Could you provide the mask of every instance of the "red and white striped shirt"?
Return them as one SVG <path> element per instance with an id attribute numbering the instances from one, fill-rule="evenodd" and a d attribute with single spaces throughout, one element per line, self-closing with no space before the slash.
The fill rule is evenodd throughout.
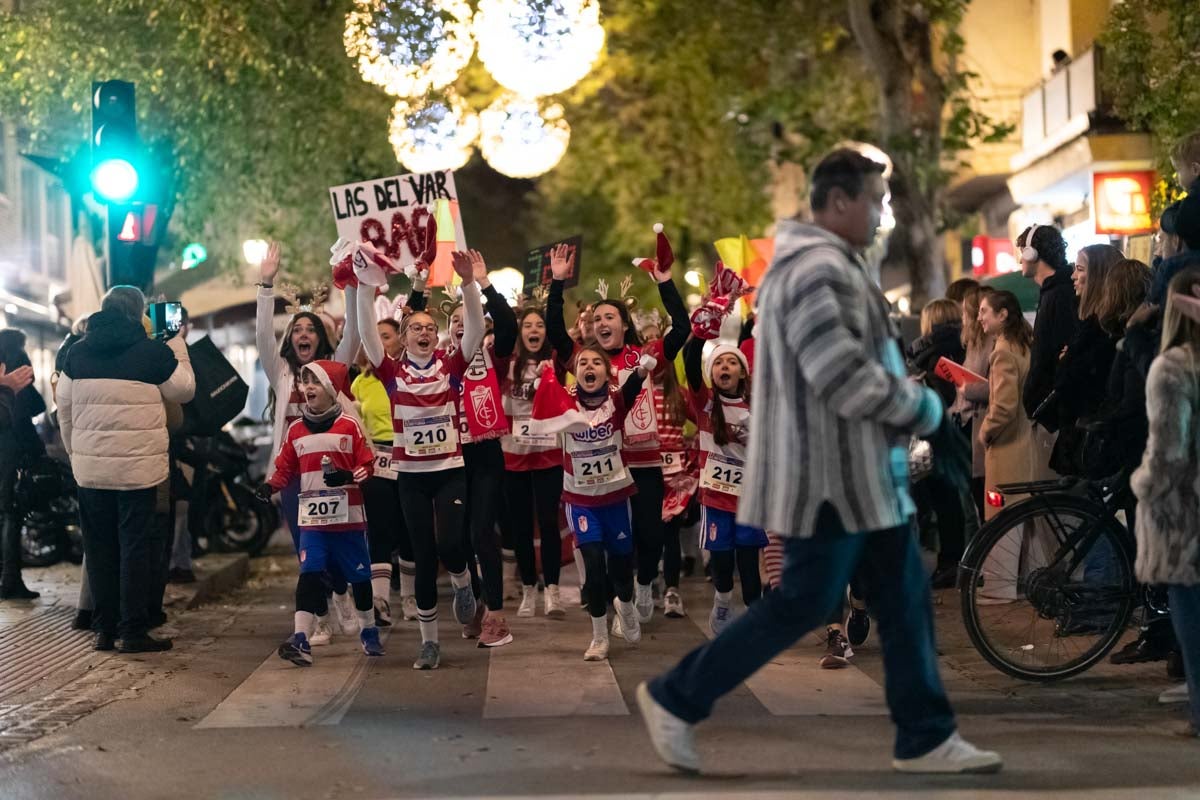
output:
<path id="1" fill-rule="evenodd" d="M 458 404 L 458 391 L 452 378 L 460 383 L 467 366 L 459 350 L 449 354 L 438 351 L 424 368 L 406 358 L 401 361 L 385 356 L 375 370 L 376 376 L 390 389 L 394 433 L 392 466 L 399 472 L 431 472 L 463 467 Z"/>
<path id="2" fill-rule="evenodd" d="M 610 386 L 609 396 L 602 405 L 595 409 L 589 409 L 576 401 L 577 408 L 588 420 L 589 428 L 583 431 L 562 434 L 564 455 L 563 502 L 582 507 L 601 507 L 626 499 L 636 492 L 632 478 L 623 459 L 623 438 L 622 425 L 628 412 L 620 389 Z"/>
<path id="3" fill-rule="evenodd" d="M 656 468 L 660 466 L 660 444 L 654 396 L 648 379 L 646 384 L 625 417 L 623 453 L 627 465 L 632 468 Z M 657 360 L 657 364 L 650 378 L 660 378 L 663 370 L 673 367 L 665 360 L 663 340 L 659 339 L 648 343 L 642 347 L 627 344 L 615 355 L 610 355 L 611 367 L 611 382 L 618 387 L 638 368 L 642 354 L 647 353 Z M 582 348 L 577 346 L 576 353 Z"/>
<path id="4" fill-rule="evenodd" d="M 504 410 L 512 422 L 512 431 L 501 440 L 507 470 L 516 472 L 529 471 L 559 467 L 563 464 L 562 442 L 557 434 L 532 433 L 530 426 L 535 390 L 535 381 L 538 376 L 538 363 L 532 359 L 527 363 L 519 380 L 515 376 L 516 362 L 514 358 L 509 365 L 503 385 Z"/>
<path id="5" fill-rule="evenodd" d="M 686 446 L 683 433 L 683 420 L 677 424 L 672 422 L 666 408 L 666 397 L 661 382 L 656 382 L 653 387 L 655 408 L 658 425 L 658 432 L 660 448 L 660 459 L 664 476 L 673 475 L 686 470 L 685 458 Z M 686 404 L 686 391 L 684 396 Z"/>
<path id="6" fill-rule="evenodd" d="M 370 476 L 375 456 L 360 423 L 343 413 L 322 433 L 311 432 L 303 419 L 293 422 L 285 433 L 269 484 L 277 490 L 282 489 L 298 474 L 300 479 L 301 505 L 301 519 L 305 518 L 303 505 L 310 497 L 315 502 L 330 500 L 345 501 L 344 522 L 321 522 L 301 525 L 301 529 L 327 531 L 361 531 L 365 529 L 366 519 L 361 490 L 358 485 Z M 322 459 L 327 456 L 331 459 L 334 468 L 353 472 L 355 483 L 330 489 L 324 482 Z M 322 515 L 339 517 L 340 508 L 322 508 Z"/>
<path id="7" fill-rule="evenodd" d="M 691 393 L 691 406 L 700 430 L 699 443 L 701 464 L 700 501 L 704 506 L 736 513 L 745 472 L 746 446 L 750 422 L 750 408 L 748 402 L 740 398 L 728 398 L 705 387 Z M 713 434 L 714 428 L 712 413 L 715 402 L 720 402 L 730 440 L 725 445 L 717 445 Z"/>

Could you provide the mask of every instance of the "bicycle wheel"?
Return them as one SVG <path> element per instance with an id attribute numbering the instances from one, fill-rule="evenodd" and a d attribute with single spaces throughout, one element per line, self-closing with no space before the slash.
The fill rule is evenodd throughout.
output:
<path id="1" fill-rule="evenodd" d="M 1103 658 L 1123 635 L 1137 601 L 1131 538 L 1102 505 L 1078 496 L 1055 494 L 1031 498 L 1009 508 L 983 526 L 959 566 L 963 621 L 972 643 L 990 664 L 1011 676 L 1028 681 L 1055 681 L 1079 674 Z"/>

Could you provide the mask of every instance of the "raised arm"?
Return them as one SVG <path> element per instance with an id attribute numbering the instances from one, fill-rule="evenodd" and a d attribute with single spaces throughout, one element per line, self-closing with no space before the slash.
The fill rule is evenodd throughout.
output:
<path id="1" fill-rule="evenodd" d="M 469 363 L 482 343 L 486 330 L 479 288 L 475 279 L 475 266 L 469 253 L 455 252 L 452 258 L 453 268 L 462 281 L 464 328 L 462 344 L 459 350 L 464 365 Z"/>
<path id="2" fill-rule="evenodd" d="M 554 247 L 550 255 L 552 280 L 547 298 L 546 317 L 547 337 L 554 349 L 559 362 L 569 362 L 576 345 L 569 335 L 564 316 L 564 296 L 565 280 L 571 275 L 575 261 L 574 249 L 566 244 Z"/>
<path id="3" fill-rule="evenodd" d="M 683 348 L 684 368 L 689 388 L 694 392 L 702 392 L 705 388 L 702 365 L 704 341 L 696 338 L 691 338 Z"/>
<path id="4" fill-rule="evenodd" d="M 490 283 L 487 273 L 487 267 L 482 255 L 477 250 L 471 250 L 470 254 L 475 282 L 481 290 L 486 306 L 487 312 L 493 320 L 494 352 L 497 357 L 506 358 L 511 355 L 515 348 L 517 337 L 517 322 L 515 312 L 505 299 Z"/>
<path id="5" fill-rule="evenodd" d="M 684 302 L 668 271 L 665 275 L 665 280 L 659 280 L 658 285 L 660 297 L 671 321 L 671 327 L 664 337 L 663 345 L 664 355 L 667 361 L 673 361 L 688 340 L 691 330 L 691 325 Z M 658 279 L 658 273 L 654 276 Z"/>
<path id="6" fill-rule="evenodd" d="M 358 313 L 363 350 L 372 366 L 378 369 L 385 357 L 385 352 L 381 338 L 378 331 L 378 323 L 371 291 L 359 293 L 357 300 L 358 304 Z"/>
<path id="7" fill-rule="evenodd" d="M 373 287 L 362 287 L 352 284 L 347 284 L 344 290 L 345 302 L 345 321 L 342 338 L 334 354 L 333 360 L 350 366 L 356 358 L 361 343 L 358 299 L 360 295 L 373 299 Z"/>
<path id="8" fill-rule="evenodd" d="M 257 298 L 256 327 L 256 343 L 261 363 L 269 381 L 273 383 L 278 377 L 281 371 L 282 362 L 278 354 L 279 344 L 275 337 L 274 330 L 275 299 L 273 291 L 273 284 L 279 269 L 280 249 L 277 242 L 271 242 L 260 268 L 260 280 Z"/>

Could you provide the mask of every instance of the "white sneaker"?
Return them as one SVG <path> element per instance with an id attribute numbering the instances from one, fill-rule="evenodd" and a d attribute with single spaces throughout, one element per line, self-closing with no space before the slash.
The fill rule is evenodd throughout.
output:
<path id="1" fill-rule="evenodd" d="M 1181 683 L 1162 692 L 1158 698 L 1158 703 L 1163 705 L 1180 704 L 1189 702 L 1188 683 Z"/>
<path id="2" fill-rule="evenodd" d="M 547 617 L 556 618 L 562 618 L 566 616 L 561 602 L 559 586 L 554 584 L 550 584 L 545 587 L 545 591 L 543 599 L 544 605 L 544 612 Z"/>
<path id="3" fill-rule="evenodd" d="M 523 618 L 535 617 L 536 609 L 537 590 L 535 586 L 524 586 L 522 599 L 516 616 Z"/>
<path id="4" fill-rule="evenodd" d="M 634 605 L 637 611 L 640 623 L 646 623 L 650 621 L 653 615 L 654 609 L 653 593 L 651 585 L 643 585 L 635 582 L 635 590 Z"/>
<path id="5" fill-rule="evenodd" d="M 672 714 L 658 703 L 650 694 L 647 684 L 643 682 L 638 687 L 636 693 L 638 705 L 650 739 L 660 758 L 670 766 L 683 772 L 695 774 L 699 772 L 699 759 L 694 746 L 693 726 Z"/>
<path id="6" fill-rule="evenodd" d="M 637 606 L 632 603 L 625 603 L 617 599 L 616 604 L 617 617 L 620 621 L 621 632 L 624 639 L 631 645 L 635 645 L 641 640 L 641 628 Z"/>
<path id="7" fill-rule="evenodd" d="M 585 652 L 584 657 L 584 661 L 602 661 L 608 659 L 609 647 L 609 639 L 606 637 L 602 638 L 593 638 L 588 648 Z"/>
<path id="8" fill-rule="evenodd" d="M 893 767 L 897 772 L 926 774 L 970 773 L 975 774 L 999 772 L 1003 764 L 1001 756 L 996 752 L 980 750 L 968 742 L 955 731 L 943 743 L 925 755 L 909 759 L 893 759 Z"/>
<path id="9" fill-rule="evenodd" d="M 324 646 L 330 643 L 332 636 L 332 629 L 328 617 L 318 617 L 313 635 L 309 639 L 310 646 Z"/>
<path id="10" fill-rule="evenodd" d="M 682 618 L 686 616 L 683 605 L 678 589 L 674 588 L 670 588 L 666 590 L 664 597 L 664 613 L 667 618 Z"/>
<path id="11" fill-rule="evenodd" d="M 616 613 L 613 617 L 611 629 L 612 636 L 618 638 L 625 639 L 621 624 L 620 614 Z"/>
<path id="12" fill-rule="evenodd" d="M 731 606 L 714 600 L 714 604 L 710 613 L 709 621 L 710 629 L 714 636 L 719 635 L 732 620 L 733 616 Z"/>
<path id="13" fill-rule="evenodd" d="M 334 593 L 332 597 L 338 625 L 342 634 L 347 635 L 355 635 L 360 631 L 353 599 L 348 591 L 343 594 Z"/>
<path id="14" fill-rule="evenodd" d="M 418 619 L 418 608 L 415 596 L 410 595 L 402 598 L 401 603 L 402 613 L 404 621 L 413 621 Z"/>

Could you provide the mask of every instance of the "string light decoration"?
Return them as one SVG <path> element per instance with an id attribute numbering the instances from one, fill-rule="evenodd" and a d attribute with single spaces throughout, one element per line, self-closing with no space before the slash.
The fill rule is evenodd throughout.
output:
<path id="1" fill-rule="evenodd" d="M 485 159 L 497 171 L 514 178 L 531 178 L 542 174 L 555 167 L 567 150 L 570 138 L 570 127 L 562 117 L 563 109 L 557 103 L 540 110 L 536 100 L 508 95 L 499 98 L 480 114 L 480 148 Z"/>
<path id="2" fill-rule="evenodd" d="M 347 14 L 343 43 L 348 56 L 356 60 L 362 78 L 398 97 L 415 97 L 446 86 L 456 80 L 471 58 L 474 48 L 471 26 L 471 12 L 466 0 L 355 0 L 355 8 Z"/>
<path id="3" fill-rule="evenodd" d="M 395 104 L 390 118 L 389 139 L 399 162 L 411 172 L 420 173 L 460 168 L 468 162 L 479 134 L 480 125 L 479 118 L 459 96 L 447 92 L 446 100 L 420 104 L 401 99 Z"/>
<path id="4" fill-rule="evenodd" d="M 478 43 L 480 60 L 499 84 L 523 97 L 538 97 L 563 92 L 575 84 L 591 70 L 603 47 L 605 35 L 600 19 L 599 3 L 594 0 L 480 0 L 474 19 L 474 34 Z"/>

